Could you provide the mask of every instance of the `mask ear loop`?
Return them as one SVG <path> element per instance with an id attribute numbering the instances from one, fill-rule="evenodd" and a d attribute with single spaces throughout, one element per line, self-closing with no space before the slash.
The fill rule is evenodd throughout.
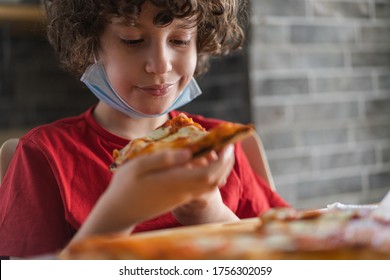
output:
<path id="1" fill-rule="evenodd" d="M 96 53 L 93 47 L 92 54 L 94 62 L 95 63 L 97 63 L 98 62 Z"/>
<path id="2" fill-rule="evenodd" d="M 98 62 L 94 51 L 93 54 L 94 63 L 97 63 Z"/>

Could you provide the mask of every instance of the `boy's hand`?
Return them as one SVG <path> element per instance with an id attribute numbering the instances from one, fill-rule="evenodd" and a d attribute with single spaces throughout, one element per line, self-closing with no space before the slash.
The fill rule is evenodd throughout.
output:
<path id="1" fill-rule="evenodd" d="M 228 146 L 219 156 L 231 157 L 224 176 L 220 177 L 217 184 L 215 186 L 211 191 L 205 193 L 185 204 L 180 206 L 172 211 L 172 213 L 179 222 L 183 225 L 189 225 L 207 223 L 218 222 L 233 221 L 238 220 L 237 216 L 224 204 L 218 187 L 223 187 L 226 183 L 227 178 L 230 173 L 234 163 L 234 155 L 232 146 Z M 212 152 L 207 158 L 203 158 L 192 162 L 190 167 L 195 168 L 201 166 L 207 166 L 208 162 L 217 159 L 218 155 Z"/>
<path id="2" fill-rule="evenodd" d="M 213 211 L 219 215 L 223 206 L 220 196 L 217 192 L 216 186 L 222 185 L 230 173 L 234 162 L 233 146 L 230 145 L 220 153 L 217 157 L 202 164 L 189 164 L 192 156 L 190 150 L 172 150 L 140 157 L 127 162 L 116 171 L 108 188 L 98 201 L 85 222 L 78 232 L 73 241 L 89 235 L 123 231 L 128 232 L 135 224 L 157 216 L 174 209 L 181 205 L 201 197 L 202 194 L 210 193 L 199 201 L 207 201 L 207 206 L 200 216 L 207 217 Z"/>

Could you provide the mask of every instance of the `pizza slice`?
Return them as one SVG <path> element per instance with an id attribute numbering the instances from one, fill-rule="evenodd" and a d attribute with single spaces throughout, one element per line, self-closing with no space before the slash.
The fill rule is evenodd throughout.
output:
<path id="1" fill-rule="evenodd" d="M 114 150 L 113 155 L 114 160 L 109 169 L 114 170 L 119 166 L 128 160 L 135 158 L 142 155 L 154 153 L 167 149 L 171 149 L 188 148 L 192 151 L 193 157 L 197 157 L 202 156 L 214 150 L 218 151 L 228 144 L 233 143 L 249 135 L 254 131 L 253 126 L 228 122 L 222 123 L 208 131 L 199 124 L 195 122 L 184 114 L 182 113 L 177 116 L 169 120 L 160 127 L 153 131 L 147 136 L 142 138 L 138 138 L 131 141 L 121 150 Z"/>

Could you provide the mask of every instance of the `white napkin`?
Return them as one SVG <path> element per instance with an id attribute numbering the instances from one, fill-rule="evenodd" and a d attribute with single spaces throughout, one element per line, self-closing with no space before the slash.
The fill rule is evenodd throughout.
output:
<path id="1" fill-rule="evenodd" d="M 335 203 L 327 205 L 327 209 L 347 209 L 361 209 L 374 210 L 378 208 L 378 205 L 376 204 L 364 204 L 360 205 L 356 204 L 344 204 L 339 202 L 335 202 Z"/>

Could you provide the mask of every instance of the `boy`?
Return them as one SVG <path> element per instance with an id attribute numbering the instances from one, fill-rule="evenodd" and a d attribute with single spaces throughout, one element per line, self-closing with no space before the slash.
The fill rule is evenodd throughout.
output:
<path id="1" fill-rule="evenodd" d="M 148 1 L 47 0 L 45 4 L 48 22 L 48 36 L 64 67 L 78 76 L 99 99 L 98 103 L 80 116 L 64 119 L 32 130 L 22 138 L 0 189 L 0 255 L 13 256 L 26 256 L 56 251 L 64 247 L 70 240 L 75 241 L 90 235 L 114 232 L 128 233 L 200 223 L 230 221 L 256 216 L 270 208 L 288 205 L 253 172 L 240 146 L 229 146 L 219 154 L 213 153 L 192 162 L 187 151 L 170 151 L 157 155 L 144 157 L 130 162 L 117 171 L 113 179 L 108 167 L 112 160 L 112 151 L 124 147 L 128 141 L 145 135 L 179 113 L 175 110 L 199 95 L 200 91 L 193 76 L 202 73 L 206 70 L 208 56 L 228 53 L 242 45 L 243 33 L 238 23 L 238 0 L 211 1 L 207 0 Z M 209 130 L 221 121 L 191 116 L 197 122 Z"/>

